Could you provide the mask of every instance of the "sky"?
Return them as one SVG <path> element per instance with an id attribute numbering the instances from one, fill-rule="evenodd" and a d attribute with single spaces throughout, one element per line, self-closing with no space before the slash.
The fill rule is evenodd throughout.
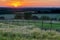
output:
<path id="1" fill-rule="evenodd" d="M 0 0 L 0 7 L 60 7 L 60 0 Z"/>

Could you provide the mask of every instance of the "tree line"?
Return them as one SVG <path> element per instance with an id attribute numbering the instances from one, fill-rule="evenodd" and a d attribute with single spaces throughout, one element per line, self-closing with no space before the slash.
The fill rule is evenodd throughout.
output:
<path id="1" fill-rule="evenodd" d="M 19 14 L 15 16 L 15 19 L 21 19 L 32 20 L 51 20 L 60 21 L 60 18 L 58 18 L 54 17 L 54 18 L 47 16 L 43 16 L 39 17 L 37 16 L 32 16 L 32 14 L 30 13 L 25 13 L 24 16 L 20 16 Z M 37 14 L 36 13 L 36 15 L 37 15 Z"/>

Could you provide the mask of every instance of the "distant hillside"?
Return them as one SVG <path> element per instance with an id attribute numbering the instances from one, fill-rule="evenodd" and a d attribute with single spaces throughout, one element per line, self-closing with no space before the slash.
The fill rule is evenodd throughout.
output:
<path id="1" fill-rule="evenodd" d="M 43 13 L 60 13 L 60 8 L 12 8 L 0 7 L 0 14 L 10 14 L 16 11 L 23 11 L 21 12 L 28 11 L 35 11 L 36 13 L 36 10 L 38 14 L 38 12 Z M 41 12 L 41 10 L 45 10 L 43 11 L 45 12 Z M 44 11 L 46 10 L 48 10 L 48 11 Z M 48 12 L 49 10 L 51 12 Z"/>

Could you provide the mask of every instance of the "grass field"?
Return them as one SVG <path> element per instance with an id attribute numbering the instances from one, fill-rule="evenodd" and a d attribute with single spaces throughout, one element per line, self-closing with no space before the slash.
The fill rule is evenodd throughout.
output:
<path id="1" fill-rule="evenodd" d="M 12 25 L 21 26 L 27 26 L 32 25 L 36 27 L 38 27 L 44 29 L 52 29 L 57 30 L 55 29 L 60 29 L 60 21 L 52 21 L 52 25 L 50 21 L 43 21 L 43 25 L 41 20 L 0 20 L 0 27 L 7 26 L 7 25 L 11 27 L 15 27 Z"/>
<path id="2" fill-rule="evenodd" d="M 57 21 L 56 23 L 56 21 L 52 22 L 52 27 L 50 21 L 43 21 L 43 27 L 42 25 L 42 21 L 40 20 L 0 20 L 0 40 L 60 40 L 60 32 L 56 31 L 55 30 L 55 29 L 59 29 L 60 31 L 60 22 Z M 44 29 L 44 28 L 49 29 L 47 30 Z M 45 30 L 41 30 L 42 27 L 43 29 Z M 51 29 L 51 30 L 50 31 L 50 29 Z"/>

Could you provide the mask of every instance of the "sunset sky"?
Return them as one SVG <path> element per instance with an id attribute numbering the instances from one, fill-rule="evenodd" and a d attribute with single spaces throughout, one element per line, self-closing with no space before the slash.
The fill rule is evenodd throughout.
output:
<path id="1" fill-rule="evenodd" d="M 48 7 L 60 7 L 60 0 L 0 0 L 0 8 L 1 6 L 4 7 L 43 7 L 41 6 L 45 7 L 47 6 Z"/>

